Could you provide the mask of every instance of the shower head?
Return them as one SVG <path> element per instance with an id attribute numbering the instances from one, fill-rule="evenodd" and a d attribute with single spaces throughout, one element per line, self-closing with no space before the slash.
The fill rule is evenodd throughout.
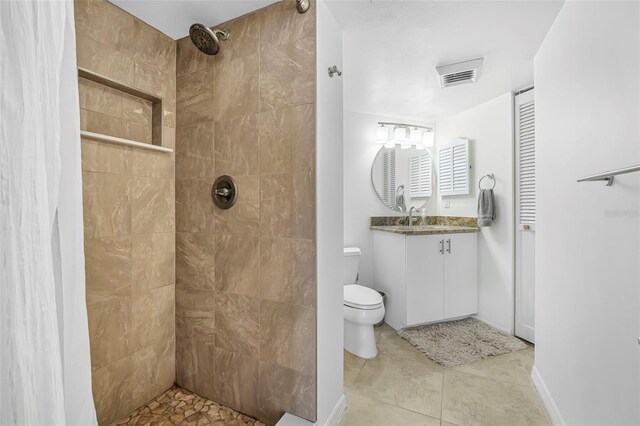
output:
<path id="1" fill-rule="evenodd" d="M 195 23 L 189 28 L 189 34 L 192 41 L 199 50 L 208 55 L 216 55 L 220 49 L 220 40 L 226 40 L 229 36 L 229 31 L 225 30 L 211 29 L 201 24 Z"/>

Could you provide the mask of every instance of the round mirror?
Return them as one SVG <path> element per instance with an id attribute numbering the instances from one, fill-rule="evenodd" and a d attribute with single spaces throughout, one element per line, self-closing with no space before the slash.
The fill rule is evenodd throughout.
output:
<path id="1" fill-rule="evenodd" d="M 392 148 L 381 148 L 374 160 L 371 171 L 371 178 L 373 187 L 381 202 L 391 209 L 398 212 L 408 212 L 411 207 L 422 208 L 432 193 L 432 160 L 431 153 L 425 149 L 417 149 L 413 147 L 404 149 L 397 145 Z"/>

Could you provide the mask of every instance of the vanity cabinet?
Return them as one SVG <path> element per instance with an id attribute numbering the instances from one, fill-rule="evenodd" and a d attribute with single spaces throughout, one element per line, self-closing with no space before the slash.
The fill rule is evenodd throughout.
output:
<path id="1" fill-rule="evenodd" d="M 373 239 L 375 288 L 385 292 L 387 296 L 385 321 L 396 330 L 416 325 L 464 317 L 477 313 L 478 303 L 477 233 L 464 233 L 421 235 L 408 235 L 396 233 L 374 231 Z"/>

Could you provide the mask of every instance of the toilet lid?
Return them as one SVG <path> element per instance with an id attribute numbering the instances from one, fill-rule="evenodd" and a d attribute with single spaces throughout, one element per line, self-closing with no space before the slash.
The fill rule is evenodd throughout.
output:
<path id="1" fill-rule="evenodd" d="M 349 305 L 364 306 L 372 306 L 382 304 L 382 296 L 376 291 L 367 287 L 355 284 L 344 286 L 344 302 Z"/>

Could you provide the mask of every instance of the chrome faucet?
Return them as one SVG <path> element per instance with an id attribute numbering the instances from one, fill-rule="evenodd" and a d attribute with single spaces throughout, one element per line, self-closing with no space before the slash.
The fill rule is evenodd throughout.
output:
<path id="1" fill-rule="evenodd" d="M 415 207 L 411 207 L 409 211 L 409 227 L 412 227 L 413 223 L 413 215 L 414 209 L 417 213 L 418 209 Z"/>

